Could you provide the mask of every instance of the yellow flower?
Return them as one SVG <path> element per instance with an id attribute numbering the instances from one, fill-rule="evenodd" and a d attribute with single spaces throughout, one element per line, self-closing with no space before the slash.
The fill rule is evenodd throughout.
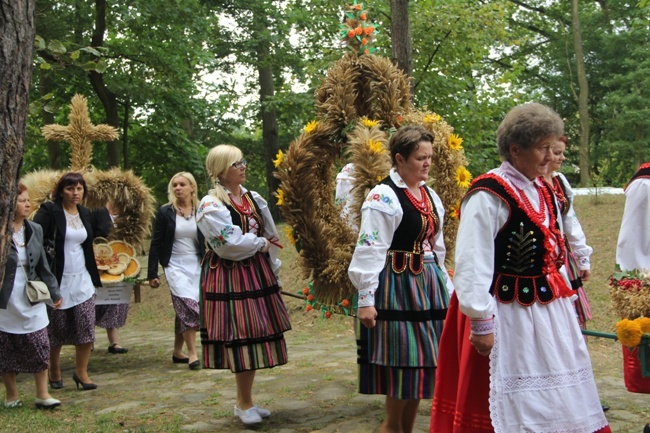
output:
<path id="1" fill-rule="evenodd" d="M 459 219 L 460 209 L 460 202 L 458 201 L 452 205 L 450 209 L 451 214 L 452 218 L 457 219 Z"/>
<path id="2" fill-rule="evenodd" d="M 366 117 L 362 117 L 360 120 L 361 123 L 368 128 L 371 128 L 379 125 L 380 121 L 376 120 L 371 120 Z"/>
<path id="3" fill-rule="evenodd" d="M 646 317 L 641 317 L 634 320 L 639 323 L 641 330 L 644 334 L 650 334 L 650 318 Z"/>
<path id="4" fill-rule="evenodd" d="M 472 177 L 471 173 L 465 168 L 465 167 L 461 166 L 457 168 L 456 175 L 456 180 L 459 186 L 463 188 L 468 188 L 470 185 Z"/>
<path id="5" fill-rule="evenodd" d="M 288 239 L 292 246 L 296 246 L 296 242 L 294 234 L 293 229 L 291 226 L 287 225 L 284 228 L 286 235 Z"/>
<path id="6" fill-rule="evenodd" d="M 318 125 L 318 121 L 314 120 L 315 121 L 310 121 L 303 129 L 305 133 L 309 134 L 313 132 L 314 130 Z"/>
<path id="7" fill-rule="evenodd" d="M 284 205 L 284 191 L 280 188 L 279 187 L 276 191 L 277 201 L 277 205 L 280 206 Z"/>
<path id="8" fill-rule="evenodd" d="M 453 150 L 458 150 L 462 149 L 461 143 L 462 145 L 463 140 L 461 137 L 456 134 L 451 134 L 448 138 L 448 143 L 449 147 Z"/>
<path id="9" fill-rule="evenodd" d="M 624 319 L 617 322 L 616 327 L 616 331 L 617 337 L 622 344 L 627 347 L 635 347 L 640 344 L 643 333 L 640 326 L 639 322 L 632 320 Z"/>
<path id="10" fill-rule="evenodd" d="M 372 153 L 379 154 L 386 152 L 386 150 L 384 146 L 381 142 L 374 140 L 371 139 L 367 141 L 367 145 L 369 149 Z"/>
<path id="11" fill-rule="evenodd" d="M 285 156 L 282 150 L 280 149 L 276 155 L 276 159 L 273 160 L 274 166 L 276 168 L 278 168 L 282 163 L 284 159 L 284 155 Z"/>
<path id="12" fill-rule="evenodd" d="M 431 123 L 431 124 L 439 122 L 441 120 L 441 116 L 436 114 L 426 114 L 423 119 L 424 123 Z"/>

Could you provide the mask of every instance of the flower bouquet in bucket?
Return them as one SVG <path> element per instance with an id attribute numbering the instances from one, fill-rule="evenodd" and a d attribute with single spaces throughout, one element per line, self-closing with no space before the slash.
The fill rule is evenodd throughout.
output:
<path id="1" fill-rule="evenodd" d="M 616 334 L 623 347 L 624 379 L 626 387 L 630 392 L 645 393 L 650 393 L 650 273 L 646 270 L 635 270 L 631 271 L 616 271 L 610 279 L 611 295 L 613 307 L 623 319 L 616 323 Z"/>

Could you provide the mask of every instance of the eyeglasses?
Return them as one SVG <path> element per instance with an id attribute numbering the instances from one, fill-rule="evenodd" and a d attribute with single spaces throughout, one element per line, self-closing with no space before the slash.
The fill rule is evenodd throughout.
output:
<path id="1" fill-rule="evenodd" d="M 240 159 L 242 160 L 235 161 L 235 162 L 230 165 L 238 169 L 242 169 L 246 167 L 247 167 L 247 162 L 245 158 Z"/>

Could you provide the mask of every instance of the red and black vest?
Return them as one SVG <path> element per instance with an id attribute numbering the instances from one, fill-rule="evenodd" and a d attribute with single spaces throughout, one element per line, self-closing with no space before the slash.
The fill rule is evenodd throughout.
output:
<path id="1" fill-rule="evenodd" d="M 633 176 L 625 187 L 624 189 L 628 189 L 627 188 L 632 182 L 638 178 L 650 178 L 650 163 L 643 163 L 638 170 Z"/>
<path id="2" fill-rule="evenodd" d="M 522 200 L 509 184 L 497 175 L 488 173 L 475 179 L 467 194 L 483 190 L 495 195 L 505 203 L 510 212 L 510 216 L 495 238 L 494 273 L 490 291 L 500 303 L 511 303 L 515 301 L 524 306 L 529 306 L 535 303 L 546 304 L 552 302 L 564 290 L 550 287 L 548 273 L 544 268 L 547 253 L 545 243 L 545 234 L 529 215 Z M 550 186 L 542 181 L 542 187 L 549 193 L 543 195 L 544 206 L 557 216 L 559 211 Z M 562 254 L 553 264 L 555 273 L 564 263 Z M 558 220 L 553 218 L 555 229 L 559 232 Z"/>

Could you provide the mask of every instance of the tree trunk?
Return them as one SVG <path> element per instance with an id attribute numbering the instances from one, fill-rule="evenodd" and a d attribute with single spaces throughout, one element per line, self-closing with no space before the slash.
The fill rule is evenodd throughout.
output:
<path id="1" fill-rule="evenodd" d="M 90 80 L 93 87 L 104 108 L 106 115 L 106 123 L 119 129 L 120 128 L 117 96 L 107 88 L 103 80 L 103 75 L 95 71 L 90 71 Z M 98 47 L 103 46 L 106 27 L 106 0 L 95 0 L 96 10 L 95 27 L 91 43 L 93 47 Z M 120 143 L 119 139 L 108 143 L 107 150 L 108 163 L 110 167 L 119 167 L 121 162 Z"/>
<path id="2" fill-rule="evenodd" d="M 409 10 L 409 0 L 390 0 L 391 12 L 391 31 L 392 57 L 393 63 L 397 65 L 407 76 L 412 77 L 412 45 L 410 29 Z M 411 95 L 414 95 L 414 84 L 411 79 Z"/>
<path id="3" fill-rule="evenodd" d="M 586 187 L 590 186 L 590 166 L 589 147 L 590 121 L 588 105 L 588 84 L 585 67 L 580 25 L 579 6 L 579 0 L 571 0 L 572 29 L 573 35 L 574 49 L 576 60 L 576 72 L 579 86 L 578 107 L 580 126 L 579 158 L 580 176 L 580 187 Z"/>
<path id="4" fill-rule="evenodd" d="M 17 185 L 23 160 L 26 119 L 28 111 L 28 98 L 32 72 L 32 53 L 35 33 L 34 20 L 35 0 L 0 0 L 0 103 L 2 107 L 0 111 L 0 284 L 4 278 L 6 259 L 11 243 L 12 224 L 16 206 Z"/>
<path id="5" fill-rule="evenodd" d="M 254 36 L 257 41 L 257 45 L 256 49 L 257 53 L 258 76 L 260 88 L 260 108 L 262 120 L 262 132 L 264 152 L 267 183 L 269 190 L 269 197 L 267 197 L 270 211 L 275 221 L 279 220 L 281 216 L 278 208 L 276 204 L 277 202 L 273 195 L 279 186 L 279 181 L 274 177 L 273 173 L 275 169 L 273 160 L 279 149 L 279 141 L 277 121 L 277 112 L 275 108 L 270 108 L 265 104 L 266 98 L 274 96 L 274 87 L 273 72 L 271 64 L 269 41 L 268 35 L 258 33 Z M 260 29 L 266 29 L 265 17 L 258 16 L 254 21 L 260 23 Z"/>

